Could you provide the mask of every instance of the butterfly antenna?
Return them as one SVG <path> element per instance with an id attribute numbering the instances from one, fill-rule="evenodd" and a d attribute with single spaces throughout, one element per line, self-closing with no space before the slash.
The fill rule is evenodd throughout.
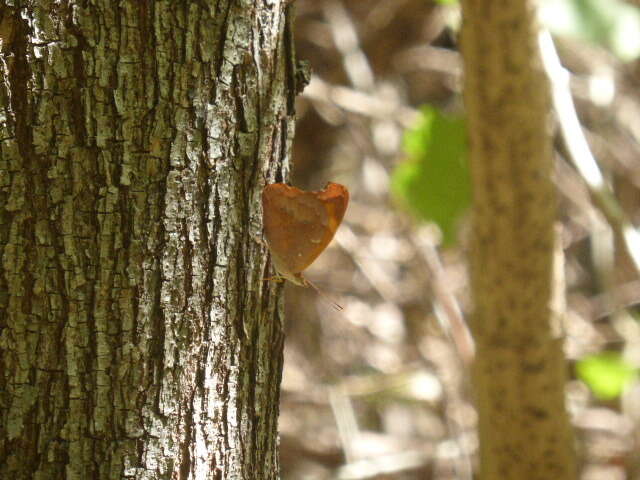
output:
<path id="1" fill-rule="evenodd" d="M 342 311 L 344 308 L 339 304 L 332 299 L 313 283 L 307 279 L 305 278 L 305 282 L 310 286 L 326 301 L 330 303 L 333 308 L 337 311 Z"/>

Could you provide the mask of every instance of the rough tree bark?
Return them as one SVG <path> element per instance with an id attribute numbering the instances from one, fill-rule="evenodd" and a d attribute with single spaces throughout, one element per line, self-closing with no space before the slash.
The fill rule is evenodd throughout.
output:
<path id="1" fill-rule="evenodd" d="M 463 22 L 461 41 L 465 71 L 465 104 L 468 111 L 474 196 L 474 220 L 471 259 L 474 312 L 471 326 L 477 347 L 473 376 L 479 419 L 482 480 L 574 479 L 576 474 L 571 429 L 564 406 L 565 366 L 560 340 L 553 326 L 557 319 L 552 308 L 555 203 L 552 179 L 552 148 L 550 134 L 550 100 L 547 82 L 538 59 L 534 8 L 529 0 L 498 2 L 491 0 L 462 0 Z"/>
<path id="2" fill-rule="evenodd" d="M 261 233 L 260 191 L 265 183 L 285 177 L 293 126 L 295 75 L 288 8 L 284 0 L 202 0 L 197 2 L 138 0 L 13 0 L 0 5 L 0 414 L 0 479 L 273 479 L 278 477 L 277 424 L 283 338 L 277 287 L 262 282 L 267 272 L 265 248 L 257 239 Z"/>

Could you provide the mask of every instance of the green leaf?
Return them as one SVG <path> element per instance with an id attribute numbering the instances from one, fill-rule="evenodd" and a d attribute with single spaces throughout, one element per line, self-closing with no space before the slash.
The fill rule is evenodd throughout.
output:
<path id="1" fill-rule="evenodd" d="M 637 376 L 637 369 L 625 361 L 619 353 L 615 352 L 603 352 L 580 359 L 577 364 L 577 373 L 579 378 L 586 383 L 596 397 L 602 400 L 611 400 L 619 397 L 627 385 L 629 385 Z"/>
<path id="2" fill-rule="evenodd" d="M 598 44 L 607 48 L 624 61 L 630 61 L 640 56 L 640 9 L 620 0 L 542 0 L 541 5 L 541 16 L 543 24 L 555 34 L 572 37 Z"/>
<path id="3" fill-rule="evenodd" d="M 408 158 L 397 166 L 392 176 L 391 189 L 395 198 L 419 219 L 436 223 L 443 233 L 443 244 L 448 245 L 455 243 L 457 226 L 462 215 L 470 204 L 470 178 L 467 161 L 466 130 L 464 120 L 460 117 L 444 115 L 434 108 L 423 106 L 420 118 L 415 127 L 404 133 L 404 150 Z"/>

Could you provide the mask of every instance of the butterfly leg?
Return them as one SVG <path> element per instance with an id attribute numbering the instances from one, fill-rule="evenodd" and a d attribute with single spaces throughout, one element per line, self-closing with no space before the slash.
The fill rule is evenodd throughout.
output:
<path id="1" fill-rule="evenodd" d="M 264 278 L 263 277 L 263 281 L 273 281 L 277 283 L 281 283 L 285 281 L 285 278 L 281 276 L 279 276 L 275 275 L 277 276 L 272 276 Z"/>

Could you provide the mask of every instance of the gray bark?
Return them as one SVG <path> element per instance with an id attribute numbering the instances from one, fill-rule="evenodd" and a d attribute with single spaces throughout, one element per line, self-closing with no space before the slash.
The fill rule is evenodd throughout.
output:
<path id="1" fill-rule="evenodd" d="M 293 126 L 294 67 L 285 1 L 205 0 L 196 2 L 137 0 L 12 1 L 0 7 L 0 324 L 0 479 L 239 479 L 278 478 L 277 423 L 283 341 L 281 308 L 276 286 L 261 281 L 267 274 L 265 247 L 256 239 L 261 235 L 260 193 L 264 184 L 286 176 Z"/>

